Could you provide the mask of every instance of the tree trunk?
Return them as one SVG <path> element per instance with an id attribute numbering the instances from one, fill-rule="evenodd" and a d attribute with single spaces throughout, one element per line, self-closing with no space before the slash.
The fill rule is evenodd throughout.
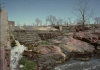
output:
<path id="1" fill-rule="evenodd" d="M 84 12 L 82 18 L 83 16 L 83 26 L 84 28 L 85 21 Z"/>

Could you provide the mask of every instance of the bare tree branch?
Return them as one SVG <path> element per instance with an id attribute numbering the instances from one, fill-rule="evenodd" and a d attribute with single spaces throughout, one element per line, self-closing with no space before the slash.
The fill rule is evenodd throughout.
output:
<path id="1" fill-rule="evenodd" d="M 46 21 L 49 21 L 51 25 L 56 25 L 57 21 L 56 17 L 51 15 L 47 17 Z"/>
<path id="2" fill-rule="evenodd" d="M 42 20 L 41 20 L 38 18 L 36 18 L 35 21 L 38 27 L 40 25 L 41 27 L 42 23 Z"/>
<path id="3" fill-rule="evenodd" d="M 87 0 L 77 0 L 76 6 L 75 10 L 79 12 L 80 16 L 80 17 L 82 21 L 83 27 L 84 25 L 87 21 L 88 20 L 92 17 L 93 13 L 94 12 L 90 10 L 88 5 L 89 1 Z"/>

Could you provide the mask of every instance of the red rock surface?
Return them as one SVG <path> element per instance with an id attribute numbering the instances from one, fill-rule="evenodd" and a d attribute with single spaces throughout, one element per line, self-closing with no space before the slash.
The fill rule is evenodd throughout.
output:
<path id="1" fill-rule="evenodd" d="M 61 63 L 62 63 L 63 60 L 64 62 L 66 55 L 63 53 L 62 53 L 61 49 L 59 47 L 51 45 L 41 45 L 39 46 L 34 48 L 32 51 L 28 52 L 26 52 L 26 56 L 27 54 L 29 57 L 30 53 L 31 52 L 32 52 L 31 55 L 32 54 L 31 58 L 37 63 L 39 70 L 46 70 L 50 69 L 51 70 L 56 64 Z"/>
<path id="2" fill-rule="evenodd" d="M 96 43 L 100 44 L 100 31 L 96 32 L 79 32 L 75 33 L 73 37 L 78 39 L 87 41 L 91 43 Z"/>
<path id="3" fill-rule="evenodd" d="M 59 46 L 64 49 L 62 50 L 65 50 L 66 53 L 66 51 L 69 52 L 85 52 L 85 51 L 89 52 L 93 52 L 94 48 L 93 46 L 85 42 L 75 39 L 72 37 L 70 37 L 66 38 L 68 37 L 64 38 L 62 41 L 62 44 Z"/>

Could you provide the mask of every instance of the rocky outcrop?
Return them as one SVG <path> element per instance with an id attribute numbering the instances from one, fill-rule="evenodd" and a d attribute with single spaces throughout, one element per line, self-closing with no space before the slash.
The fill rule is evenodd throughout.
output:
<path id="1" fill-rule="evenodd" d="M 91 59 L 92 55 L 92 54 L 95 50 L 95 54 L 97 54 L 97 50 L 96 52 L 94 47 L 95 46 L 93 46 L 90 44 L 86 42 L 84 42 L 80 40 L 78 40 L 74 38 L 71 36 L 67 37 L 58 37 L 60 38 L 53 40 L 53 39 L 50 41 L 54 42 L 51 44 L 55 44 L 55 43 L 59 45 L 58 46 L 50 45 L 43 45 L 41 44 L 36 47 L 34 47 L 34 48 L 30 50 L 24 51 L 24 56 L 28 57 L 27 58 L 32 60 L 36 62 L 38 66 L 38 70 L 50 70 L 56 65 L 65 61 L 67 60 L 65 59 L 69 59 L 71 58 L 75 60 L 79 60 L 86 61 Z M 33 45 L 32 43 L 31 47 Z"/>
<path id="2" fill-rule="evenodd" d="M 85 42 L 78 40 L 77 40 L 72 37 L 67 37 L 69 38 L 65 37 L 67 38 L 63 38 L 62 43 L 60 46 L 61 48 L 68 52 L 93 52 L 94 48 L 95 47 Z"/>
<path id="3" fill-rule="evenodd" d="M 91 55 L 93 55 L 89 52 L 79 52 L 81 53 L 77 52 L 73 52 L 72 55 L 74 60 L 77 60 L 86 61 L 91 59 Z"/>
<path id="4" fill-rule="evenodd" d="M 90 43 L 95 43 L 100 44 L 100 31 L 96 32 L 79 32 L 75 33 L 73 37 L 81 40 L 86 41 Z"/>
<path id="5" fill-rule="evenodd" d="M 62 39 L 62 44 L 59 45 L 59 46 L 63 51 L 65 54 L 70 55 L 68 56 L 76 60 L 80 60 L 85 61 L 90 59 L 91 58 L 91 54 L 94 50 L 94 46 L 91 45 L 85 42 L 78 40 L 75 39 L 71 37 L 66 38 L 68 37 Z"/>
<path id="6" fill-rule="evenodd" d="M 60 48 L 56 46 L 50 45 L 41 45 L 37 47 L 36 46 L 33 50 L 29 51 L 25 51 L 24 54 L 24 56 L 29 57 L 34 61 L 37 63 L 39 69 L 37 70 L 50 70 L 57 64 L 61 63 L 66 59 L 66 55 L 63 53 L 62 52 Z"/>
<path id="7" fill-rule="evenodd" d="M 92 53 L 93 55 L 93 57 L 100 58 L 99 55 L 100 57 L 100 29 L 94 31 L 90 30 L 92 31 L 83 32 L 79 32 L 75 33 L 73 37 L 77 39 L 82 40 L 82 41 L 87 42 L 94 46 L 95 49 L 94 50 Z"/>

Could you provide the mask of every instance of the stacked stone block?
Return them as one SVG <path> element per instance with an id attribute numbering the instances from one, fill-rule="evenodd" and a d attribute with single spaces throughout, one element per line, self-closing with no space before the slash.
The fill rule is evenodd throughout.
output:
<path id="1" fill-rule="evenodd" d="M 1 10 L 0 15 L 0 70 L 10 70 L 10 43 L 9 45 L 10 40 L 9 35 L 8 20 L 7 12 L 5 10 Z M 9 51 L 5 50 L 8 49 Z M 7 56 L 8 54 L 9 56 Z"/>

